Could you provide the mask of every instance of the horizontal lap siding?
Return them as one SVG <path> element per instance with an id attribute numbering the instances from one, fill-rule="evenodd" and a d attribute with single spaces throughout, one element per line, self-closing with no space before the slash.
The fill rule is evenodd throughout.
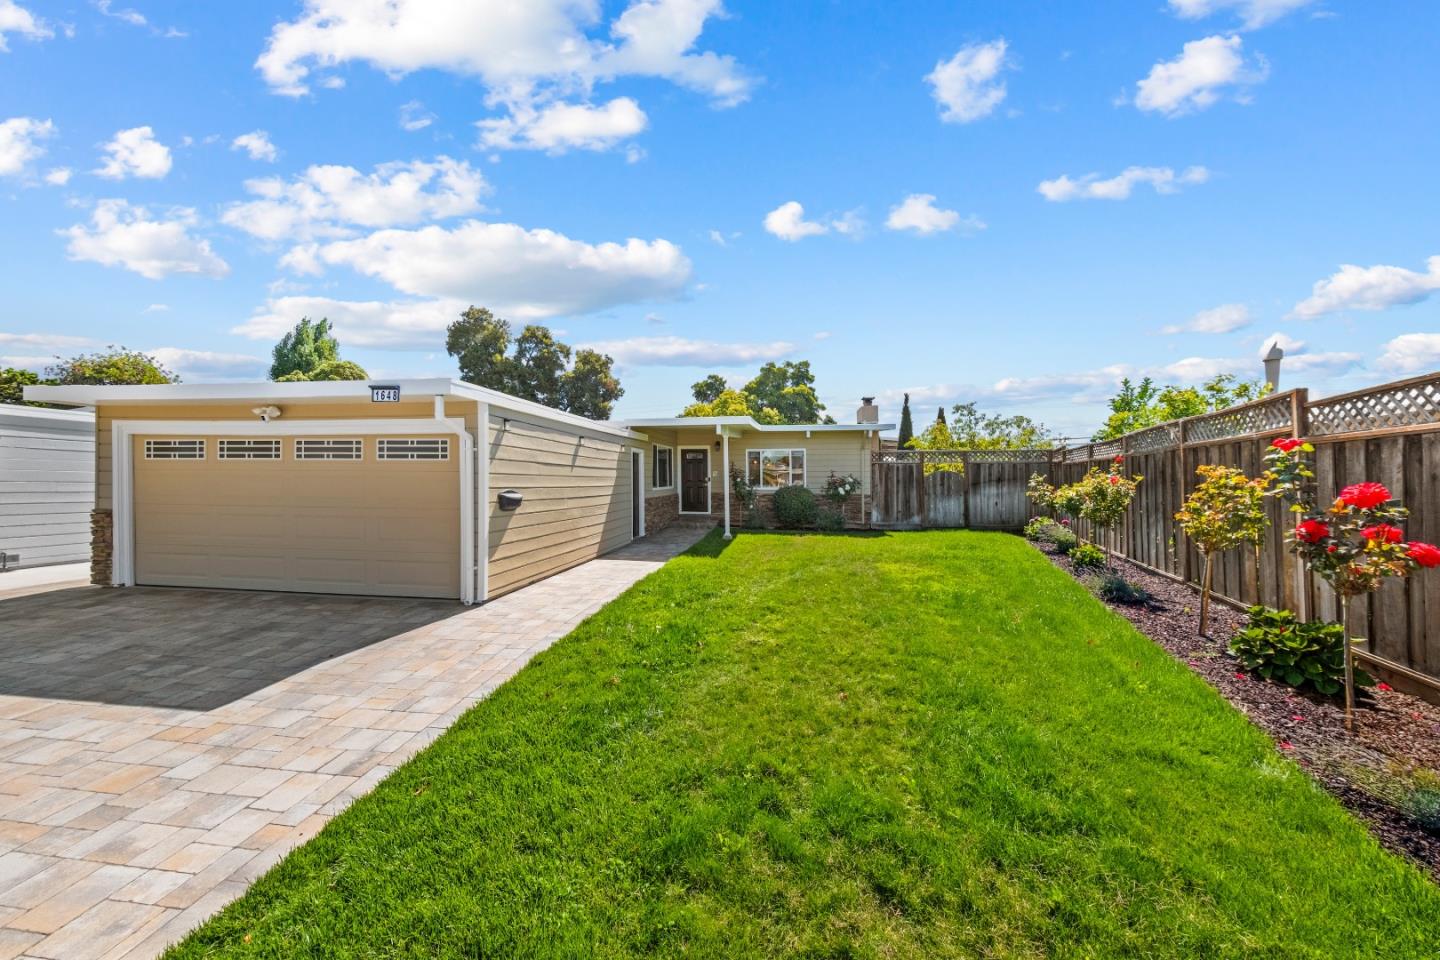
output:
<path id="1" fill-rule="evenodd" d="M 92 423 L 67 419 L 54 421 L 26 417 L 0 422 L 0 551 L 20 555 L 19 565 L 25 567 L 85 560 L 89 556 L 90 514 L 95 498 L 95 446 Z"/>
<path id="2" fill-rule="evenodd" d="M 492 598 L 591 559 L 630 542 L 632 530 L 629 446 L 622 439 L 494 415 L 489 433 L 490 495 L 487 511 L 489 538 L 488 570 L 489 594 Z M 522 494 L 522 505 L 514 511 L 500 511 L 496 505 L 497 494 L 510 488 Z"/>
<path id="3" fill-rule="evenodd" d="M 870 489 L 870 459 L 872 435 L 861 431 L 815 431 L 807 438 L 803 430 L 791 431 L 759 432 L 749 430 L 739 437 L 729 439 L 732 468 L 744 469 L 747 450 L 770 449 L 804 449 L 806 453 L 806 486 L 817 494 L 823 493 L 826 482 L 832 473 L 838 477 L 852 474 L 862 482 L 861 494 L 869 495 Z M 713 462 L 710 468 L 717 478 L 721 470 L 722 452 L 715 448 L 716 437 L 713 427 L 703 430 L 682 429 L 676 432 L 677 446 L 700 446 L 710 449 Z M 715 494 L 722 492 L 718 482 L 712 489 Z"/>

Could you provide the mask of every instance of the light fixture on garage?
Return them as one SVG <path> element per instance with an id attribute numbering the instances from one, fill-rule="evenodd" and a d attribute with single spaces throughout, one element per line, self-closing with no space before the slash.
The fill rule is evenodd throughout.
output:
<path id="1" fill-rule="evenodd" d="M 276 406 L 271 405 L 253 408 L 251 412 L 259 417 L 261 421 L 267 423 L 272 420 L 279 419 L 282 415 L 282 410 Z"/>

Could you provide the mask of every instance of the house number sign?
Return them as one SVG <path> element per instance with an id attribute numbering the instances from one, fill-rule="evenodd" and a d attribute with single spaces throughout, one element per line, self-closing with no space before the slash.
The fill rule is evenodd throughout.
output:
<path id="1" fill-rule="evenodd" d="M 393 385 L 372 385 L 370 388 L 372 402 L 400 402 L 400 387 Z"/>

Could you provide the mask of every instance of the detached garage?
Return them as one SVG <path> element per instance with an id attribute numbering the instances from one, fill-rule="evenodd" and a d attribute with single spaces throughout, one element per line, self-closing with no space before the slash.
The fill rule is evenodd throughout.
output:
<path id="1" fill-rule="evenodd" d="M 485 600 L 622 546 L 638 534 L 644 435 L 443 378 L 373 384 L 350 382 L 27 388 L 27 400 L 92 407 L 95 413 L 95 504 L 91 550 L 93 580 L 104 584 L 198 587 Z"/>

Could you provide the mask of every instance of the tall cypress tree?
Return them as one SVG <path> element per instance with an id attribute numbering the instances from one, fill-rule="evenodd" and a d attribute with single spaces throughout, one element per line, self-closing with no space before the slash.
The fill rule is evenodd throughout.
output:
<path id="1" fill-rule="evenodd" d="M 913 436 L 913 427 L 911 413 L 909 405 L 909 396 L 906 392 L 903 402 L 898 437 L 898 446 L 902 449 L 906 449 Z"/>
<path id="2" fill-rule="evenodd" d="M 938 408 L 936 422 L 943 425 L 947 424 L 944 407 L 942 406 Z"/>

